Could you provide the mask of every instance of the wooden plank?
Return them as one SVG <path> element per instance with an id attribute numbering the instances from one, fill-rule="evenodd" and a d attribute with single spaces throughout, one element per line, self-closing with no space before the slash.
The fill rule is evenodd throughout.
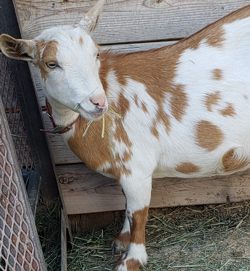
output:
<path id="1" fill-rule="evenodd" d="M 61 271 L 67 271 L 67 229 L 64 215 L 64 211 L 62 209 L 61 212 Z"/>
<path id="2" fill-rule="evenodd" d="M 67 144 L 64 140 L 62 135 L 53 134 L 47 133 L 47 139 L 50 147 L 50 151 L 52 156 L 52 160 L 53 160 L 55 164 L 66 164 L 79 163 L 81 162 L 77 156 L 71 151 Z M 44 125 L 46 129 L 52 129 L 52 125 L 50 120 L 46 114 L 41 115 L 43 116 Z"/>
<path id="3" fill-rule="evenodd" d="M 123 44 L 105 45 L 101 46 L 101 47 L 103 51 L 107 50 L 111 50 L 111 52 L 117 53 L 121 52 L 125 53 L 141 51 L 146 50 L 154 49 L 159 48 L 165 46 L 171 45 L 177 42 L 179 40 L 175 39 L 177 40 L 168 41 L 164 41 L 146 42 L 139 43 Z"/>
<path id="4" fill-rule="evenodd" d="M 81 162 L 72 152 L 64 141 L 62 136 L 60 135 L 47 134 L 47 138 L 49 143 L 52 156 L 53 160 L 56 164 L 66 164 L 79 163 Z M 146 50 L 154 48 L 158 48 L 166 45 L 170 45 L 174 43 L 174 41 L 169 42 L 154 42 L 148 43 L 128 44 L 108 46 L 103 46 L 103 50 L 110 50 L 114 52 L 130 52 L 142 50 Z M 39 80 L 38 79 L 37 71 L 32 68 L 34 82 L 35 82 L 37 94 L 40 104 L 40 106 L 45 106 L 45 101 L 44 92 Z M 44 111 L 42 115 L 43 119 L 44 125 L 47 130 L 52 128 L 51 122 L 47 114 Z"/>
<path id="5" fill-rule="evenodd" d="M 213 204 L 217 203 L 236 202 L 250 199 L 250 171 L 243 173 L 229 176 L 191 179 L 167 178 L 154 180 L 153 187 L 151 205 L 153 208 L 174 206 L 187 205 Z M 125 205 L 125 200 L 120 187 L 117 185 L 116 181 L 102 176 L 89 170 L 81 164 L 77 165 L 57 166 L 56 169 L 60 182 L 59 186 L 62 194 L 66 213 L 69 215 L 110 211 L 123 210 Z"/>
<path id="6" fill-rule="evenodd" d="M 143 41 L 164 40 L 183 37 L 190 35 L 208 24 L 241 7 L 250 4 L 250 1 L 244 0 L 209 0 L 204 1 L 196 0 L 185 0 L 181 1 L 171 0 L 165 0 L 161 1 L 155 0 L 109 0 L 106 4 L 102 18 L 94 35 L 98 43 L 107 44 Z M 33 38 L 43 30 L 52 26 L 56 26 L 64 24 L 74 24 L 80 21 L 84 12 L 86 12 L 96 1 L 85 0 L 81 1 L 63 0 L 57 0 L 53 1 L 47 0 L 13 0 L 15 5 L 23 38 Z"/>

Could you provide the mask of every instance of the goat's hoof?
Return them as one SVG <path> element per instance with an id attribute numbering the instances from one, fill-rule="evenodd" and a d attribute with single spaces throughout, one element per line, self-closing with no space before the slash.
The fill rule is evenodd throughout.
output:
<path id="1" fill-rule="evenodd" d="M 130 243 L 130 233 L 128 232 L 124 232 L 126 233 L 120 233 L 118 237 L 113 241 L 112 246 L 112 252 L 113 254 L 120 253 L 126 251 Z"/>
<path id="2" fill-rule="evenodd" d="M 115 270 L 118 271 L 140 271 L 140 262 L 138 260 L 132 259 L 126 259 L 126 254 L 124 254 L 120 261 L 118 263 Z"/>

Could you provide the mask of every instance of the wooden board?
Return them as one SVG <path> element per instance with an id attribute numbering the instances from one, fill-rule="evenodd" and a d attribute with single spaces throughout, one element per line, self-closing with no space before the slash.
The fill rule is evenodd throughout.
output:
<path id="1" fill-rule="evenodd" d="M 155 208 L 161 207 L 185 205 L 213 204 L 217 203 L 236 202 L 246 200 L 250 198 L 250 170 L 248 172 L 230 176 L 193 179 L 189 179 L 169 178 L 154 180 L 153 184 L 153 188 L 151 206 Z M 65 210 L 68 215 L 110 211 L 123 210 L 125 206 L 125 200 L 123 195 L 121 189 L 114 180 L 102 176 L 89 170 L 81 164 L 77 165 L 57 166 L 56 171 L 60 182 L 59 186 L 65 203 Z"/>
<path id="2" fill-rule="evenodd" d="M 206 0 L 202 1 L 198 0 L 185 0 L 181 1 L 173 0 L 107 0 L 102 18 L 94 35 L 98 43 L 107 44 L 122 43 L 144 41 L 166 40 L 185 37 L 195 32 L 210 23 L 237 9 L 250 3 L 250 1 L 244 0 Z M 71 0 L 56 0 L 52 1 L 48 0 L 13 0 L 15 4 L 21 31 L 24 38 L 33 38 L 43 30 L 50 27 L 65 24 L 74 24 L 79 22 L 83 15 L 96 1 L 85 0 L 81 1 Z"/>
<path id="3" fill-rule="evenodd" d="M 61 210 L 61 271 L 67 271 L 67 229 L 64 214 L 63 210 Z"/>

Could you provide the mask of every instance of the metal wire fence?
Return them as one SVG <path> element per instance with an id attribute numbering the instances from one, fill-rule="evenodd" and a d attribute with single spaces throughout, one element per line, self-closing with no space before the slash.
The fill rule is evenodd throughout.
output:
<path id="1" fill-rule="evenodd" d="M 26 189 L 29 185 L 30 177 L 30 173 L 35 171 L 36 159 L 32 151 L 25 126 L 22 110 L 18 95 L 16 90 L 15 75 L 8 66 L 9 60 L 0 55 L 0 92 L 3 101 L 3 105 L 0 98 L 0 271 L 42 271 L 46 270 L 33 216 L 27 196 Z"/>
<path id="2" fill-rule="evenodd" d="M 16 82 L 15 73 L 8 68 L 9 59 L 8 61 L 5 57 L 1 57 L 1 70 L 9 71 L 3 74 L 4 78 L 0 78 L 2 82 L 2 86 L 0 90 L 0 93 L 4 107 L 8 122 L 11 133 L 15 147 L 18 159 L 19 164 L 25 175 L 28 170 L 35 170 L 35 164 L 36 158 L 32 151 L 30 146 L 26 128 L 24 124 L 24 119 L 19 97 L 16 89 Z"/>

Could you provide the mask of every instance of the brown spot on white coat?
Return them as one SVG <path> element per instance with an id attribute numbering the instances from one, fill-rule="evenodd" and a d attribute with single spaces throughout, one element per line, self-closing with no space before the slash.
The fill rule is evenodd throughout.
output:
<path id="1" fill-rule="evenodd" d="M 208 121 L 205 120 L 199 121 L 196 126 L 196 139 L 197 143 L 200 147 L 205 149 L 209 151 L 213 151 L 214 150 L 222 143 L 224 136 L 220 128 L 214 124 Z"/>
<path id="2" fill-rule="evenodd" d="M 132 259 L 130 259 L 126 261 L 126 266 L 128 271 L 139 271 L 140 267 L 140 262 L 138 260 Z"/>
<path id="3" fill-rule="evenodd" d="M 211 112 L 212 112 L 212 109 L 214 105 L 217 105 L 221 98 L 220 95 L 219 91 L 215 91 L 217 92 L 211 93 L 206 95 L 205 101 L 205 105 L 208 111 Z"/>
<path id="4" fill-rule="evenodd" d="M 199 167 L 196 165 L 192 163 L 188 162 L 183 162 L 185 163 L 182 163 L 176 166 L 176 171 L 177 171 L 184 174 L 191 174 L 199 171 Z"/>
<path id="5" fill-rule="evenodd" d="M 73 136 L 67 141 L 70 147 L 79 158 L 90 168 L 94 170 L 99 169 L 105 162 L 110 164 L 113 160 L 113 156 L 110 149 L 109 135 L 109 131 L 111 124 L 111 120 L 108 116 L 104 118 L 106 126 L 104 138 L 101 137 L 102 121 L 96 121 L 92 123 L 89 127 L 87 132 L 85 136 L 83 137 L 84 132 L 87 127 L 88 121 L 80 117 L 75 124 L 75 132 Z"/>
<path id="6" fill-rule="evenodd" d="M 216 29 L 215 30 L 215 31 L 210 33 L 206 38 L 206 42 L 207 42 L 209 46 L 216 47 L 221 47 L 223 46 L 224 38 L 224 31 L 221 26 Z"/>
<path id="7" fill-rule="evenodd" d="M 132 219 L 131 236 L 131 240 L 130 238 L 131 243 L 140 244 L 145 244 L 145 226 L 147 221 L 148 213 L 148 207 L 146 207 L 142 209 L 134 212 L 132 215 Z"/>
<path id="8" fill-rule="evenodd" d="M 222 74 L 222 70 L 217 68 L 218 69 L 214 69 L 212 72 L 212 78 L 215 80 L 222 80 L 222 76 L 223 78 Z"/>
<path id="9" fill-rule="evenodd" d="M 245 157 L 241 156 L 243 157 L 238 156 L 236 151 L 235 149 L 231 149 L 223 155 L 222 160 L 222 164 L 225 172 L 235 172 L 246 168 L 250 163 L 249 159 Z"/>
<path id="10" fill-rule="evenodd" d="M 151 131 L 152 135 L 158 139 L 159 139 L 159 133 L 156 127 L 156 124 L 157 126 L 156 120 L 155 120 L 152 125 L 151 127 Z"/>
<path id="11" fill-rule="evenodd" d="M 223 109 L 222 109 L 219 111 L 221 114 L 222 115 L 225 117 L 230 117 L 228 116 L 233 117 L 235 114 L 236 116 L 236 113 L 232 103 L 227 103 L 227 106 Z"/>
<path id="12" fill-rule="evenodd" d="M 190 37 L 184 40 L 188 41 L 190 45 L 189 48 L 194 49 L 194 50 L 198 48 L 202 41 L 205 41 L 209 46 L 218 47 L 222 47 L 224 40 L 224 31 L 218 21 L 217 23 L 211 24 L 209 28 L 207 27 L 196 33 Z"/>
<path id="13" fill-rule="evenodd" d="M 187 95 L 185 91 L 184 90 L 184 86 L 182 85 L 177 85 L 171 93 L 172 93 L 171 100 L 171 112 L 174 117 L 179 121 L 181 121 L 181 120 L 184 115 L 188 104 L 187 100 Z"/>
<path id="14" fill-rule="evenodd" d="M 58 42 L 56 41 L 52 41 L 46 42 L 41 41 L 37 42 L 37 54 L 35 62 L 35 64 L 37 64 L 40 70 L 41 76 L 43 80 L 46 80 L 50 71 L 51 70 L 47 67 L 46 63 L 53 62 L 57 63 L 57 56 L 58 46 Z"/>
<path id="15" fill-rule="evenodd" d="M 134 101 L 137 107 L 139 107 L 138 98 L 138 96 L 136 95 L 134 95 Z"/>
<path id="16" fill-rule="evenodd" d="M 83 45 L 83 37 L 80 37 L 79 40 L 80 45 Z"/>
<path id="17" fill-rule="evenodd" d="M 143 102 L 142 105 L 142 109 L 144 113 L 148 113 L 148 110 L 145 104 Z"/>
<path id="18" fill-rule="evenodd" d="M 115 130 L 114 137 L 118 142 L 122 142 L 131 148 L 132 144 L 125 129 L 124 128 L 122 119 L 116 119 L 115 122 Z M 112 104 L 112 108 L 114 108 L 115 112 L 119 113 L 122 117 L 123 118 L 124 118 L 129 109 L 130 105 L 129 102 L 121 92 L 119 96 L 118 103 L 116 104 Z"/>
<path id="19" fill-rule="evenodd" d="M 114 242 L 115 242 L 118 247 L 119 245 L 119 248 L 117 249 L 122 250 L 123 250 L 127 248 L 130 243 L 130 240 L 131 236 L 130 232 L 127 231 L 127 232 L 120 233 L 119 235 Z"/>

